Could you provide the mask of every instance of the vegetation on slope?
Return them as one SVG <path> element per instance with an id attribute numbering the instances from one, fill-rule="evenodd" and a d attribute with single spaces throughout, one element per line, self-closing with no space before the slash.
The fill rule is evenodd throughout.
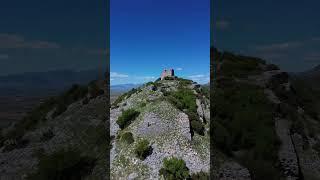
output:
<path id="1" fill-rule="evenodd" d="M 165 179 L 170 180 L 183 180 L 188 178 L 189 176 L 189 170 L 187 167 L 185 162 L 181 159 L 175 158 L 177 157 L 173 157 L 169 158 L 165 158 L 163 162 L 163 167 L 159 170 L 159 174 L 163 176 Z"/>
<path id="2" fill-rule="evenodd" d="M 117 107 L 118 104 L 124 100 L 127 99 L 133 94 L 142 90 L 139 88 L 132 88 L 131 90 L 125 93 L 120 96 L 112 103 L 112 107 Z"/>
<path id="3" fill-rule="evenodd" d="M 64 180 L 71 179 L 81 179 L 90 174 L 92 170 L 95 165 L 96 159 L 92 157 L 86 156 L 82 156 L 79 151 L 71 150 L 61 150 L 49 155 L 42 155 L 39 162 L 38 169 L 35 173 L 29 175 L 26 179 L 39 180 L 47 180 L 66 179 Z"/>
<path id="4" fill-rule="evenodd" d="M 196 97 L 195 95 L 191 89 L 185 88 L 185 86 L 181 86 L 178 90 L 178 91 L 168 93 L 167 98 L 172 104 L 180 110 L 185 112 L 188 116 L 190 121 L 191 130 L 192 132 L 196 132 L 201 135 L 204 135 L 204 126 L 200 121 L 199 117 L 197 113 Z"/>
<path id="5" fill-rule="evenodd" d="M 117 121 L 116 122 L 119 126 L 122 130 L 123 129 L 129 125 L 130 125 L 133 120 L 137 117 L 139 116 L 140 112 L 137 111 L 133 109 L 130 109 L 123 111 L 121 115 L 122 116 L 119 116 Z"/>
<path id="6" fill-rule="evenodd" d="M 223 65 L 220 70 L 218 74 L 218 77 L 220 73 L 224 75 L 222 76 L 235 77 L 245 77 L 249 75 L 256 74 L 261 72 L 261 68 L 259 66 L 260 63 L 265 64 L 263 60 L 256 58 L 247 57 L 243 56 L 237 56 L 231 53 L 225 52 L 223 55 Z"/>
<path id="7" fill-rule="evenodd" d="M 263 60 L 234 55 L 230 53 L 225 53 L 223 59 L 214 88 L 213 93 L 214 104 L 213 106 L 214 116 L 212 121 L 214 127 L 212 132 L 214 145 L 226 154 L 236 159 L 243 165 L 249 169 L 253 179 L 275 179 L 279 178 L 279 170 L 277 169 L 278 157 L 277 153 L 279 148 L 280 142 L 275 131 L 273 115 L 273 109 L 272 105 L 266 97 L 262 88 L 250 84 L 237 82 L 232 78 L 243 78 L 249 75 L 261 72 L 259 63 L 265 64 Z M 240 154 L 234 152 L 241 152 Z"/>
<path id="8" fill-rule="evenodd" d="M 73 103 L 85 97 L 89 91 L 90 95 L 91 93 L 91 97 L 95 97 L 103 94 L 105 92 L 98 87 L 96 81 L 92 81 L 88 86 L 83 86 L 75 84 L 68 90 L 59 96 L 50 98 L 46 100 L 26 115 L 22 120 L 18 122 L 10 132 L 5 135 L 5 139 L 20 139 L 24 134 L 26 132 L 35 128 L 39 123 L 47 120 L 47 113 L 55 108 L 55 110 L 52 115 L 52 118 L 54 118 L 66 111 L 68 106 Z"/>
<path id="9" fill-rule="evenodd" d="M 121 141 L 122 141 L 128 144 L 132 144 L 134 141 L 133 134 L 130 132 L 126 132 L 122 134 L 121 137 Z"/>
<path id="10" fill-rule="evenodd" d="M 142 140 L 141 140 L 136 144 L 135 149 L 135 153 L 138 158 L 142 160 L 143 160 L 148 156 L 151 154 L 152 154 L 152 147 L 150 145 L 148 140 L 144 139 Z"/>

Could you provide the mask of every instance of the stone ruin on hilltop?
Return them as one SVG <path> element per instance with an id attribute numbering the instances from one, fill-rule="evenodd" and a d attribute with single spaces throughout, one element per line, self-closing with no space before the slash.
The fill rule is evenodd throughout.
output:
<path id="1" fill-rule="evenodd" d="M 163 80 L 167 77 L 172 77 L 172 79 L 175 75 L 174 74 L 174 69 L 169 69 L 171 70 L 164 69 L 161 75 L 161 80 Z"/>

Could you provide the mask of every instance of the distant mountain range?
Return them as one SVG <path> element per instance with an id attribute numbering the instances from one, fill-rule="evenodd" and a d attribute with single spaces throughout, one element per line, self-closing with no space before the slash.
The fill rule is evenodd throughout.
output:
<path id="1" fill-rule="evenodd" d="M 19 96 L 38 95 L 42 92 L 45 93 L 56 91 L 60 91 L 70 87 L 73 84 L 85 84 L 91 81 L 99 78 L 100 74 L 98 69 L 91 70 L 84 70 L 80 71 L 66 70 L 59 70 L 44 72 L 28 72 L 19 74 L 0 76 L 0 87 L 1 91 L 0 96 L 8 95 L 21 95 Z"/>
<path id="2" fill-rule="evenodd" d="M 143 84 L 121 84 L 117 85 L 111 85 L 110 87 L 110 91 L 113 92 L 125 92 L 133 88 L 136 88 L 142 85 Z"/>

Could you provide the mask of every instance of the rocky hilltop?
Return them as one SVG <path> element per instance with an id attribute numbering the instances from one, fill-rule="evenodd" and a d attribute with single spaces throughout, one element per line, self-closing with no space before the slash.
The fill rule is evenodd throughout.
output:
<path id="1" fill-rule="evenodd" d="M 209 150 L 209 134 L 210 114 L 209 89 L 189 80 L 175 77 L 148 83 L 130 91 L 119 97 L 112 105 L 110 112 L 110 121 L 112 144 L 111 154 L 110 155 L 111 179 L 157 179 L 170 178 L 181 179 L 189 177 L 203 177 L 208 178 L 210 153 Z M 168 172 L 170 167 L 176 174 Z M 179 163 L 180 167 L 174 167 Z"/>
<path id="2" fill-rule="evenodd" d="M 214 166 L 214 176 L 219 179 L 320 179 L 320 131 L 319 107 L 316 102 L 320 92 L 310 91 L 308 87 L 296 78 L 291 78 L 288 73 L 282 71 L 275 65 L 267 63 L 262 59 L 237 55 L 227 52 L 221 52 L 212 47 L 211 54 L 215 62 L 211 64 L 214 76 L 214 80 L 213 89 L 211 93 L 212 101 L 213 123 L 212 130 L 213 146 L 216 152 L 213 156 Z M 241 172 L 233 165 L 226 168 L 225 164 L 232 160 L 236 162 L 243 168 Z"/>
<path id="3" fill-rule="evenodd" d="M 50 179 L 97 179 L 106 178 L 106 162 L 108 148 L 106 128 L 105 124 L 107 117 L 108 99 L 106 95 L 105 81 L 93 81 L 87 86 L 73 85 L 70 89 L 59 96 L 48 99 L 28 113 L 26 117 L 9 127 L 2 130 L 0 139 L 1 144 L 0 153 L 0 179 L 37 179 L 41 180 Z"/>

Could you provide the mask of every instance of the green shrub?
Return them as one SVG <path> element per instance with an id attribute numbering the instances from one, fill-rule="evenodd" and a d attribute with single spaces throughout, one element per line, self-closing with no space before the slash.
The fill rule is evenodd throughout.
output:
<path id="1" fill-rule="evenodd" d="M 192 120 L 190 124 L 191 124 L 191 129 L 196 132 L 200 135 L 204 135 L 204 128 L 203 124 L 199 121 Z"/>
<path id="2" fill-rule="evenodd" d="M 59 180 L 76 179 L 82 179 L 92 172 L 92 170 L 95 165 L 96 159 L 89 157 L 80 155 L 80 152 L 72 150 L 61 150 L 49 155 L 43 155 L 40 159 L 37 172 L 29 175 L 26 179 L 39 180 L 56 180 L 61 179 Z"/>
<path id="3" fill-rule="evenodd" d="M 191 174 L 191 179 L 194 180 L 209 180 L 210 178 L 209 174 L 205 172 L 201 171 L 193 174 Z"/>
<path id="4" fill-rule="evenodd" d="M 121 116 L 119 116 L 118 120 L 116 122 L 122 130 L 123 129 L 126 127 L 131 124 L 131 123 L 135 118 L 139 116 L 140 112 L 136 111 L 133 109 L 129 109 L 124 111 L 123 111 Z"/>
<path id="5" fill-rule="evenodd" d="M 154 85 L 154 82 L 150 81 L 151 82 L 147 82 L 146 85 L 146 86 L 153 85 Z"/>
<path id="6" fill-rule="evenodd" d="M 189 170 L 187 167 L 185 162 L 181 159 L 179 159 L 175 157 L 170 157 L 172 158 L 165 158 L 163 162 L 163 167 L 159 170 L 159 174 L 163 176 L 165 179 L 170 180 L 183 180 L 189 177 Z"/>
<path id="7" fill-rule="evenodd" d="M 149 141 L 147 140 L 142 140 L 138 142 L 135 147 L 135 153 L 138 158 L 142 160 L 143 160 L 148 156 L 152 154 L 152 148 L 149 144 Z"/>
<path id="8" fill-rule="evenodd" d="M 167 98 L 169 102 L 180 110 L 185 112 L 188 116 L 189 119 L 191 123 L 191 129 L 201 135 L 204 135 L 204 130 L 203 125 L 199 121 L 199 117 L 197 113 L 196 97 L 192 90 L 188 89 L 184 87 L 180 87 L 177 92 L 172 92 L 168 93 Z M 187 81 L 185 82 L 191 82 L 189 81 L 185 80 Z"/>
<path id="9" fill-rule="evenodd" d="M 192 111 L 187 110 L 186 114 L 187 114 L 190 121 L 200 121 L 199 117 L 197 113 L 198 112 Z"/>
<path id="10" fill-rule="evenodd" d="M 121 137 L 121 141 L 126 142 L 128 144 L 132 144 L 134 141 L 133 134 L 130 132 L 126 132 L 122 134 Z"/>
<path id="11" fill-rule="evenodd" d="M 179 89 L 179 90 L 170 94 L 170 96 L 169 101 L 179 109 L 181 110 L 188 109 L 188 111 L 192 112 L 196 112 L 197 108 L 195 94 L 194 96 L 193 92 L 189 89 L 182 88 L 184 89 Z"/>
<path id="12" fill-rule="evenodd" d="M 205 85 L 204 87 L 203 85 L 201 89 L 200 87 L 200 94 L 205 96 L 206 98 L 210 99 L 210 87 Z"/>

